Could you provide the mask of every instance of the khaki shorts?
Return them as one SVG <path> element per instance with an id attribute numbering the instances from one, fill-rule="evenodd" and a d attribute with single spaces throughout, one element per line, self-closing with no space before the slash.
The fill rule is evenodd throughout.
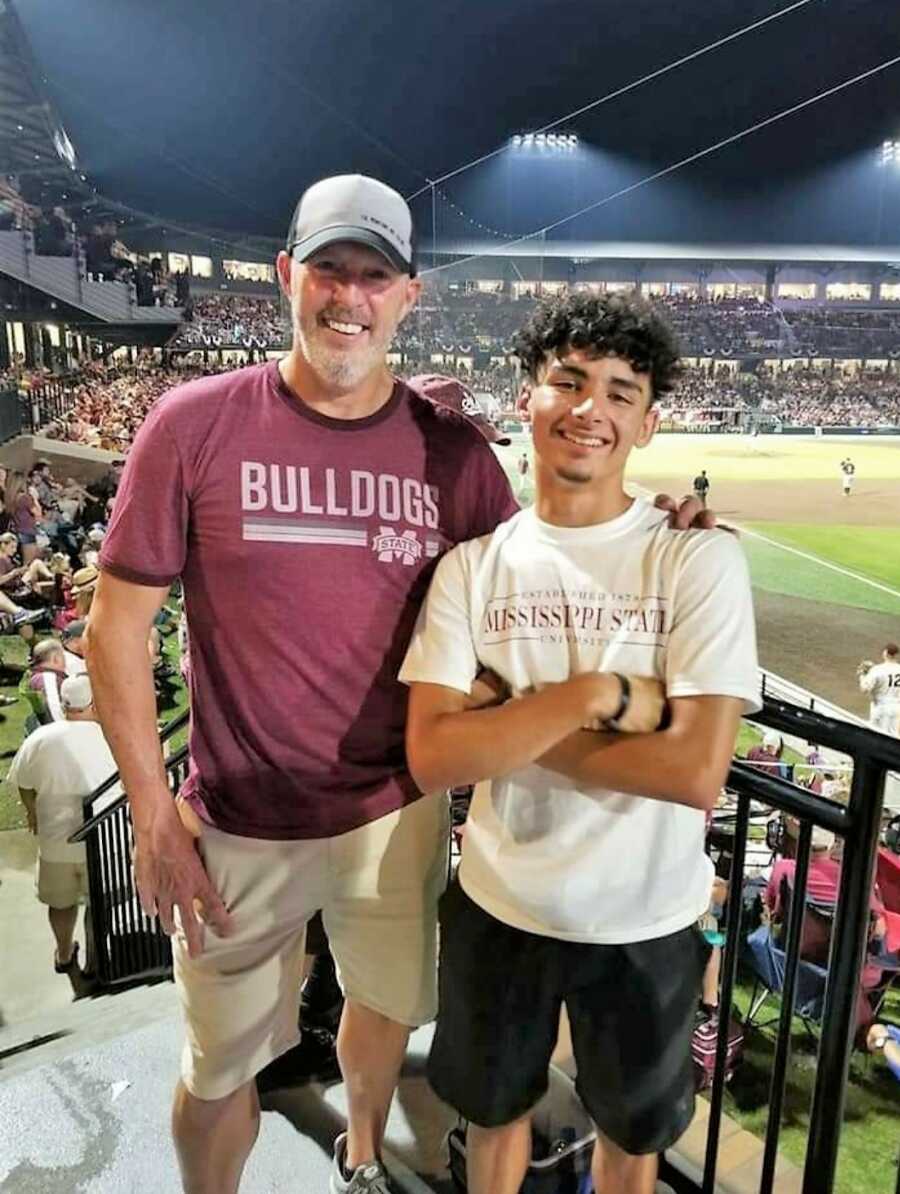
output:
<path id="1" fill-rule="evenodd" d="M 88 891 L 86 865 L 82 863 L 48 861 L 38 857 L 35 878 L 35 884 L 38 900 L 54 909 L 67 909 L 87 902 Z"/>
<path id="2" fill-rule="evenodd" d="M 173 938 L 174 974 L 186 1017 L 187 1039 L 182 1059 L 182 1079 L 190 1092 L 205 1101 L 222 1098 L 250 1080 L 271 1061 L 298 1042 L 299 999 L 306 923 L 321 908 L 342 988 L 349 998 L 397 1022 L 414 1028 L 433 1019 L 436 1013 L 437 901 L 446 884 L 449 831 L 448 799 L 442 794 L 421 799 L 366 826 L 334 838 L 303 841 L 271 841 L 230 835 L 203 824 L 198 847 L 211 879 L 231 913 L 235 930 L 225 939 L 206 931 L 203 954 L 191 960 L 181 932 Z"/>

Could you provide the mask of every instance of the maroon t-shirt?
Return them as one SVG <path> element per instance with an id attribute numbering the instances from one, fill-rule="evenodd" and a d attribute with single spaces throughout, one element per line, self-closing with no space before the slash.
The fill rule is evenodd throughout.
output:
<path id="1" fill-rule="evenodd" d="M 395 679 L 437 558 L 454 544 L 488 532 L 517 509 L 507 479 L 486 441 L 463 417 L 438 410 L 399 381 L 385 407 L 363 420 L 336 420 L 316 413 L 291 394 L 274 362 L 180 385 L 156 402 L 134 442 L 101 554 L 101 567 L 123 580 L 160 587 L 183 577 L 191 657 L 191 770 L 184 792 L 201 816 L 228 833 L 272 839 L 315 838 L 347 832 L 419 797 L 403 755 L 407 690 Z"/>
<path id="2" fill-rule="evenodd" d="M 17 531 L 22 534 L 34 535 L 36 531 L 36 521 L 33 508 L 33 500 L 28 494 L 22 494 L 16 501 L 13 517 L 13 521 Z"/>

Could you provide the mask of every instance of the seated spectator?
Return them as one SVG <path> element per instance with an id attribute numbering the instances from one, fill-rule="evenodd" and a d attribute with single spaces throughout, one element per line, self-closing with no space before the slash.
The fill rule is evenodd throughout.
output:
<path id="1" fill-rule="evenodd" d="M 62 638 L 64 649 L 66 674 L 70 677 L 84 674 L 88 671 L 84 656 L 84 635 L 87 622 L 81 618 L 68 624 L 62 632 Z"/>
<path id="2" fill-rule="evenodd" d="M 99 576 L 97 565 L 90 565 L 76 571 L 72 576 L 72 580 L 70 592 L 73 599 L 75 611 L 78 619 L 86 620 L 91 608 Z"/>
<path id="3" fill-rule="evenodd" d="M 24 567 L 16 564 L 15 558 L 18 553 L 19 547 L 18 536 L 13 532 L 7 531 L 0 535 L 0 590 L 8 593 L 14 591 L 21 586 Z"/>
<path id="4" fill-rule="evenodd" d="M 835 834 L 819 826 L 813 827 L 805 900 L 824 909 L 834 909 L 837 905 L 840 888 L 841 863 L 831 856 L 835 846 Z M 773 866 L 763 899 L 775 941 L 779 941 L 786 933 L 785 912 L 782 902 L 784 885 L 792 891 L 797 862 L 792 858 L 782 858 Z M 811 916 L 805 918 L 800 946 L 802 958 L 819 965 L 827 965 L 832 925 L 827 916 L 818 918 Z M 873 883 L 870 901 L 872 920 L 870 947 L 878 951 L 885 936 L 884 906 Z M 872 961 L 863 968 L 862 989 L 869 990 L 878 984 L 883 969 Z"/>
<path id="5" fill-rule="evenodd" d="M 42 640 L 35 645 L 32 652 L 32 669 L 28 684 L 29 691 L 38 693 L 43 699 L 46 709 L 46 716 L 37 715 L 40 722 L 45 723 L 62 720 L 63 712 L 60 694 L 60 687 L 67 676 L 65 651 L 59 640 L 52 638 Z"/>
<path id="6" fill-rule="evenodd" d="M 765 733 L 761 743 L 750 748 L 746 756 L 746 761 L 764 772 L 777 778 L 790 779 L 792 774 L 792 769 L 789 764 L 781 761 L 784 751 L 784 743 L 780 735 L 770 730 Z"/>
<path id="7" fill-rule="evenodd" d="M 900 1082 L 900 1027 L 893 1025 L 874 1024 L 870 1027 L 867 1037 L 867 1048 L 870 1053 L 876 1053 L 881 1052 L 890 1071 L 896 1079 Z"/>
<path id="8" fill-rule="evenodd" d="M 34 637 L 33 624 L 41 620 L 44 615 L 43 610 L 24 609 L 6 590 L 10 588 L 17 597 L 23 590 L 25 574 L 27 570 L 15 565 L 14 557 L 18 546 L 17 536 L 10 532 L 0 535 L 0 634 L 15 629 L 24 640 L 29 641 Z"/>
<path id="9" fill-rule="evenodd" d="M 94 711 L 90 681 L 85 675 L 65 680 L 60 691 L 65 719 L 42 727 L 26 738 L 13 760 L 7 780 L 18 792 L 26 811 L 28 828 L 38 839 L 37 899 L 48 907 L 48 917 L 55 942 L 53 965 L 57 973 L 71 974 L 78 969 L 78 945 L 75 940 L 79 906 L 86 902 L 88 891 L 85 845 L 70 845 L 66 839 L 83 823 L 83 799 L 118 770 Z"/>

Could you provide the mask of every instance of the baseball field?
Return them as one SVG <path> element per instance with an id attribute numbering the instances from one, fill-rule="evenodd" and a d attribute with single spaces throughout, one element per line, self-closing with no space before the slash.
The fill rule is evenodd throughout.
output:
<path id="1" fill-rule="evenodd" d="M 877 659 L 885 642 L 900 640 L 900 438 L 661 434 L 646 448 L 633 454 L 627 479 L 637 489 L 680 496 L 690 492 L 693 477 L 705 468 L 710 481 L 709 503 L 721 521 L 738 529 L 749 561 L 754 588 L 761 663 L 766 668 L 855 713 L 866 715 L 867 703 L 857 687 L 856 668 L 861 659 Z M 512 444 L 497 450 L 523 503 L 533 498 L 533 467 L 522 482 L 515 465 L 523 450 L 531 452 L 528 435 L 514 435 Z M 839 462 L 848 455 L 857 466 L 852 495 L 843 495 Z"/>

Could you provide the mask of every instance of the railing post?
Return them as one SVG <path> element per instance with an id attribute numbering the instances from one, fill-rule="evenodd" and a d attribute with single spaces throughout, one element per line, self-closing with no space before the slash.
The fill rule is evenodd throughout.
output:
<path id="1" fill-rule="evenodd" d="M 851 826 L 844 843 L 837 913 L 829 959 L 828 977 L 803 1183 L 803 1194 L 816 1194 L 833 1190 L 859 990 L 859 980 L 868 934 L 870 901 L 884 790 L 885 768 L 864 755 L 855 759 L 849 806 Z"/>
<path id="2" fill-rule="evenodd" d="M 727 935 L 721 978 L 720 1006 L 715 1068 L 711 1094 L 702 1189 L 702 1194 L 714 1194 L 722 1110 L 724 1101 L 725 1071 L 729 1027 L 740 947 L 741 922 L 743 907 L 742 892 L 750 809 L 750 797 L 739 795 L 729 883 Z"/>
<path id="3" fill-rule="evenodd" d="M 776 1166 L 787 1069 L 790 1056 L 792 1019 L 795 1005 L 801 941 L 806 902 L 806 894 L 813 823 L 805 820 L 800 826 L 786 948 L 786 966 L 781 998 L 781 1009 L 770 1091 L 770 1105 L 766 1133 L 760 1188 L 760 1194 L 771 1194 Z"/>
<path id="4" fill-rule="evenodd" d="M 87 912 L 92 926 L 93 967 L 101 982 L 107 982 L 109 977 L 109 963 L 107 929 L 108 910 L 106 904 L 102 872 L 98 835 L 93 833 L 85 841 L 87 863 L 88 885 L 90 896 Z M 86 819 L 89 814 L 90 805 L 88 801 L 84 801 L 84 815 Z"/>

